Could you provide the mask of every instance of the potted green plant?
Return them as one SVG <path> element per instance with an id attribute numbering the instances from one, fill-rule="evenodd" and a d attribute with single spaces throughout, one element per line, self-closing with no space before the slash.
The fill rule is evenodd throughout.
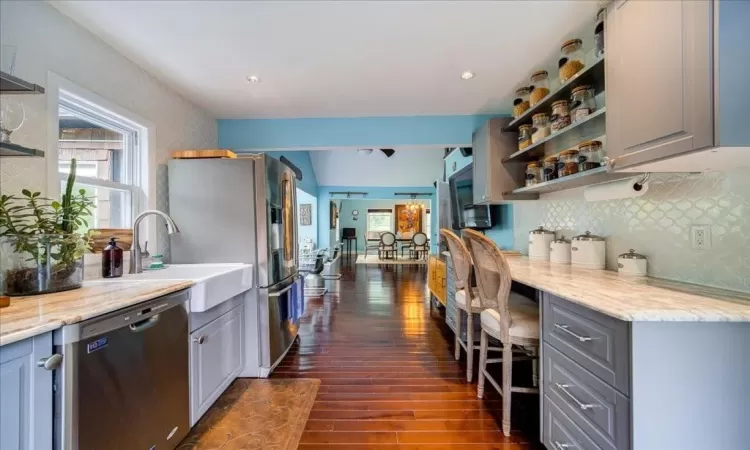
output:
<path id="1" fill-rule="evenodd" d="M 32 295 L 80 288 L 83 281 L 83 255 L 88 250 L 93 232 L 89 231 L 87 217 L 91 216 L 95 205 L 92 197 L 87 196 L 84 189 L 73 192 L 76 175 L 76 160 L 73 158 L 62 200 L 58 201 L 43 197 L 39 193 L 24 189 L 21 196 L 9 195 L 0 195 L 0 285 L 3 294 L 10 296 Z"/>

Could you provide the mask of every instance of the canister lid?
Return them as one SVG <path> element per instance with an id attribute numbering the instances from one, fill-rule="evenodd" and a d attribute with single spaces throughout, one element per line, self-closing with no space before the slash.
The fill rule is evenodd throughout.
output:
<path id="1" fill-rule="evenodd" d="M 634 249 L 630 249 L 628 253 L 625 253 L 618 256 L 618 258 L 625 259 L 636 259 L 641 260 L 641 259 L 645 260 L 648 258 L 642 254 L 636 253 Z"/>
<path id="2" fill-rule="evenodd" d="M 530 129 L 534 127 L 532 126 L 534 125 L 530 124 L 519 125 L 519 130 Z"/>
<path id="3" fill-rule="evenodd" d="M 554 110 L 557 106 L 561 105 L 565 105 L 567 106 L 569 102 L 565 99 L 561 99 L 563 100 L 559 100 L 553 103 L 552 104 L 551 106 Z"/>
<path id="4" fill-rule="evenodd" d="M 551 242 L 558 244 L 570 244 L 570 241 L 566 239 L 564 235 L 563 234 L 560 238 L 556 239 L 553 241 Z"/>
<path id="5" fill-rule="evenodd" d="M 543 226 L 541 226 L 536 229 L 532 230 L 529 234 L 554 234 L 554 232 L 544 229 Z"/>
<path id="6" fill-rule="evenodd" d="M 586 230 L 585 234 L 580 235 L 573 237 L 573 239 L 571 240 L 578 241 L 604 241 L 605 239 L 599 236 L 591 234 L 591 232 Z"/>
<path id="7" fill-rule="evenodd" d="M 556 155 L 552 155 L 545 158 L 544 159 L 545 162 L 554 162 L 558 161 L 558 157 Z"/>
<path id="8" fill-rule="evenodd" d="M 537 77 L 540 76 L 548 77 L 548 73 L 547 71 L 542 69 L 543 70 L 539 70 L 533 73 L 530 77 L 532 80 Z"/>
<path id="9" fill-rule="evenodd" d="M 582 85 L 572 89 L 571 93 L 574 94 L 575 94 L 582 91 L 588 91 L 592 88 L 591 87 L 590 85 Z"/>
<path id="10" fill-rule="evenodd" d="M 575 38 L 577 39 L 571 39 L 567 41 L 566 41 L 562 44 L 561 49 L 565 49 L 566 47 L 573 46 L 580 46 L 582 45 L 582 41 L 583 40 Z"/>

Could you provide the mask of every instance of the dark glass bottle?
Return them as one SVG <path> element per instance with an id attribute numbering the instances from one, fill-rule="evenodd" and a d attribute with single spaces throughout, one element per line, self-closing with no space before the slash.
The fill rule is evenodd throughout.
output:
<path id="1" fill-rule="evenodd" d="M 116 238 L 112 237 L 108 245 L 104 250 L 102 256 L 102 278 L 112 278 L 121 277 L 123 274 L 123 250 L 116 245 Z"/>

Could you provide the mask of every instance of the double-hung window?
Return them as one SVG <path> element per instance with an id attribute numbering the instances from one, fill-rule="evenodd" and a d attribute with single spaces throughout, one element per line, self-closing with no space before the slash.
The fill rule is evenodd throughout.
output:
<path id="1" fill-rule="evenodd" d="M 95 205 L 91 217 L 84 218 L 88 224 L 88 228 L 131 228 L 134 218 L 140 210 L 142 170 L 141 152 L 139 146 L 142 128 L 110 111 L 71 95 L 67 96 L 61 91 L 59 101 L 58 170 L 63 194 L 73 158 L 76 160 L 76 179 L 74 193 L 84 188 L 87 196 L 94 197 Z"/>
<path id="2" fill-rule="evenodd" d="M 367 209 L 367 239 L 378 239 L 382 232 L 392 232 L 393 228 L 393 211 L 390 209 Z"/>

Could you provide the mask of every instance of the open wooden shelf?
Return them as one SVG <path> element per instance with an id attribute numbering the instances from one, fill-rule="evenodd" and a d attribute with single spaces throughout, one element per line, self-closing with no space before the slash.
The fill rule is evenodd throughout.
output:
<path id="1" fill-rule="evenodd" d="M 9 143 L 0 143 L 0 156 L 10 156 L 33 157 L 44 157 L 45 154 L 44 151 L 35 149 L 28 148 L 20 145 Z"/>
<path id="2" fill-rule="evenodd" d="M 557 132 L 551 134 L 545 138 L 511 155 L 507 158 L 502 161 L 505 162 L 528 162 L 538 160 L 544 156 L 544 144 L 560 137 L 566 133 L 606 113 L 606 106 L 597 110 L 593 113 L 581 120 L 577 121 Z"/>
<path id="3" fill-rule="evenodd" d="M 637 174 L 629 173 L 607 172 L 607 167 L 600 167 L 595 169 L 589 170 L 553 180 L 515 189 L 506 195 L 537 193 L 535 194 L 547 193 L 569 189 L 626 178 L 637 176 Z"/>
<path id="4" fill-rule="evenodd" d="M 562 99 L 570 99 L 572 90 L 581 85 L 591 85 L 595 92 L 601 92 L 604 88 L 604 55 L 594 61 L 553 92 L 549 94 L 539 102 L 525 112 L 519 117 L 510 122 L 503 130 L 505 132 L 517 132 L 520 125 L 531 124 L 533 115 L 542 112 L 550 113 L 552 103 Z"/>

